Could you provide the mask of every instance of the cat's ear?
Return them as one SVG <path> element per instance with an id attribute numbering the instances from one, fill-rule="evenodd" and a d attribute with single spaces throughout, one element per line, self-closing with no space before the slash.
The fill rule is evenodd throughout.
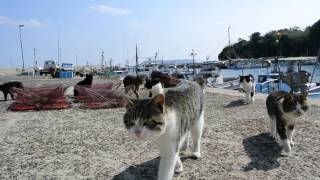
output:
<path id="1" fill-rule="evenodd" d="M 151 104 L 156 107 L 163 113 L 165 101 L 165 99 L 164 95 L 160 94 L 158 95 L 156 95 L 153 99 L 152 97 Z"/>
<path id="2" fill-rule="evenodd" d="M 122 96 L 121 94 L 121 99 L 123 100 L 125 105 L 127 108 L 133 106 L 134 104 L 133 100 L 129 97 L 127 95 L 123 94 Z"/>

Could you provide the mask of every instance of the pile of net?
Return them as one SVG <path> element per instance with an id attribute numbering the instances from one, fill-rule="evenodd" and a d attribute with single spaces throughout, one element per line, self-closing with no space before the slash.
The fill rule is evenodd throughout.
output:
<path id="1" fill-rule="evenodd" d="M 164 87 L 174 87 L 181 82 L 178 78 L 177 80 L 176 78 L 163 73 L 158 71 L 153 71 L 151 75 L 151 79 L 153 80 L 157 80 L 161 82 L 166 86 Z"/>
<path id="2" fill-rule="evenodd" d="M 29 88 L 28 87 L 22 88 L 14 88 L 12 92 L 16 94 L 16 98 L 15 102 L 10 105 L 8 109 L 14 111 L 38 110 L 64 109 L 69 108 L 70 109 L 71 105 L 64 97 L 64 89 L 62 85 L 56 85 L 54 86 L 37 87 Z"/>
<path id="3" fill-rule="evenodd" d="M 77 100 L 81 103 L 80 108 L 91 109 L 112 108 L 124 107 L 125 103 L 121 97 L 122 93 L 121 89 L 119 88 L 121 84 L 119 83 L 113 84 L 115 83 L 108 83 L 104 84 L 95 84 L 90 87 L 91 86 L 81 86 L 79 85 L 75 86 L 75 90 L 76 90 L 78 94 L 75 98 Z"/>

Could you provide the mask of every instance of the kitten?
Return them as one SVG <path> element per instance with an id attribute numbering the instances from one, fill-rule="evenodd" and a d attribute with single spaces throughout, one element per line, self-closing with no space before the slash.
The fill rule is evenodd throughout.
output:
<path id="1" fill-rule="evenodd" d="M 287 153 L 291 153 L 291 147 L 295 144 L 292 140 L 295 123 L 296 118 L 302 115 L 307 111 L 308 107 L 306 97 L 305 95 L 296 94 L 292 94 L 282 91 L 277 91 L 272 93 L 267 97 L 266 104 L 268 113 L 270 117 L 271 127 L 271 136 L 275 138 L 278 133 L 282 142 L 284 149 Z"/>
<path id="2" fill-rule="evenodd" d="M 76 85 L 85 86 L 91 87 L 93 78 L 93 75 L 91 74 L 86 74 L 86 75 L 85 79 L 77 83 Z M 74 88 L 74 96 L 78 96 L 78 90 L 77 92 L 76 88 Z"/>
<path id="3" fill-rule="evenodd" d="M 253 103 L 251 102 L 255 101 L 254 95 L 255 93 L 255 88 L 254 77 L 250 74 L 246 76 L 240 76 L 240 91 L 244 91 L 246 94 L 246 103 Z"/>
<path id="4" fill-rule="evenodd" d="M 127 110 L 124 116 L 124 123 L 130 135 L 139 140 L 146 139 L 158 140 L 161 158 L 158 173 L 158 180 L 171 180 L 174 172 L 179 173 L 183 171 L 182 164 L 179 155 L 180 151 L 186 151 L 188 144 L 189 131 L 190 132 L 194 143 L 193 150 L 193 157 L 200 158 L 200 143 L 204 120 L 203 90 L 196 82 L 184 82 L 174 88 L 165 89 L 164 95 L 160 94 L 150 99 L 140 99 L 132 100 L 125 96 L 124 98 L 127 103 Z"/>
<path id="5" fill-rule="evenodd" d="M 0 90 L 3 92 L 4 96 L 4 100 L 7 101 L 7 95 L 10 94 L 12 100 L 14 100 L 15 99 L 12 90 L 14 87 L 17 88 L 24 88 L 22 83 L 18 81 L 14 81 L 12 82 L 8 82 L 1 85 L 0 86 Z"/>
<path id="6" fill-rule="evenodd" d="M 145 82 L 144 77 L 142 76 L 136 75 L 138 76 L 129 75 L 124 78 L 123 82 L 125 89 L 125 94 L 129 94 L 127 93 L 131 90 L 133 90 L 134 94 L 139 98 L 139 94 L 138 93 L 140 86 L 144 84 Z"/>

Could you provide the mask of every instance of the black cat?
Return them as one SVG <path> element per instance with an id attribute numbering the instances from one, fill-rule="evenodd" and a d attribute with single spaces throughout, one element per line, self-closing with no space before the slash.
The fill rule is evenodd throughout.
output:
<path id="1" fill-rule="evenodd" d="M 0 86 L 0 90 L 3 92 L 4 96 L 4 100 L 7 101 L 7 95 L 10 94 L 12 100 L 14 100 L 15 99 L 12 90 L 14 87 L 17 88 L 23 88 L 23 84 L 22 83 L 17 81 L 12 81 L 14 82 L 8 82 L 1 85 Z"/>
<path id="2" fill-rule="evenodd" d="M 93 75 L 91 74 L 86 74 L 86 75 L 85 79 L 77 83 L 76 85 L 85 86 L 91 87 L 93 78 Z M 76 89 L 74 89 L 74 96 L 78 96 L 78 93 Z"/>

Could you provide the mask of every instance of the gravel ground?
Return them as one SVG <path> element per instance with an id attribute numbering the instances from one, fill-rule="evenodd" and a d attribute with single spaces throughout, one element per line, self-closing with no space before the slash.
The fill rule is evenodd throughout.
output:
<path id="1" fill-rule="evenodd" d="M 124 127 L 122 120 L 125 108 L 116 109 L 86 110 L 75 107 L 63 110 L 16 112 L 12 112 L 5 110 L 13 102 L 10 100 L 6 102 L 0 101 L 0 179 L 112 179 L 116 180 L 127 179 L 139 180 L 144 179 L 156 179 L 157 170 L 159 162 L 157 146 L 151 142 L 137 142 L 130 138 Z M 290 158 L 282 155 L 280 146 L 268 136 L 269 124 L 264 100 L 257 100 L 254 104 L 244 105 L 241 97 L 210 93 L 206 93 L 206 101 L 205 124 L 202 145 L 202 157 L 197 160 L 192 159 L 187 155 L 182 157 L 184 168 L 184 172 L 173 178 L 178 180 L 189 179 L 320 179 L 320 140 L 319 135 L 320 119 L 320 111 L 318 106 L 312 106 L 307 114 L 298 120 L 297 129 L 294 140 L 296 144 Z M 0 83 L 9 80 L 19 80 L 28 86 L 34 86 L 38 84 L 53 84 L 64 82 L 69 85 L 75 84 L 80 79 L 56 80 L 40 78 L 27 80 L 23 77 L 0 77 Z M 93 82 L 107 82 L 103 79 L 97 80 Z M 1 94 L 0 99 L 4 99 Z"/>

